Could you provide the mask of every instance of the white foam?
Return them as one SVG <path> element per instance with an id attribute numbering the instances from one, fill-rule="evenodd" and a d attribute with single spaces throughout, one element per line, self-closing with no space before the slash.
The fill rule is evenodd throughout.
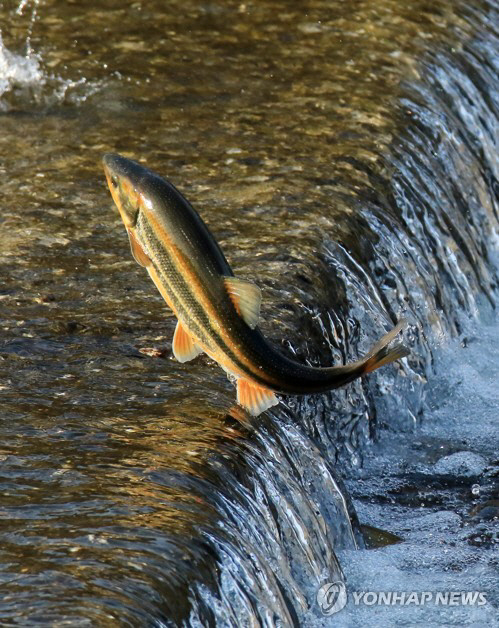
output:
<path id="1" fill-rule="evenodd" d="M 337 552 L 347 583 L 348 601 L 346 607 L 329 617 L 323 617 L 316 603 L 311 626 L 370 626 L 376 628 L 395 625 L 439 625 L 490 626 L 497 625 L 499 598 L 497 594 L 497 570 L 491 538 L 494 534 L 494 521 L 484 513 L 493 496 L 494 460 L 499 450 L 497 420 L 499 413 L 499 318 L 481 324 L 453 347 L 444 348 L 437 374 L 429 386 L 429 410 L 413 434 L 385 432 L 356 480 L 348 482 L 361 522 L 395 533 L 403 539 L 401 543 L 369 550 L 345 550 Z M 363 604 L 358 592 L 391 592 L 403 592 L 432 593 L 432 600 L 423 604 Z M 447 592 L 482 592 L 487 603 L 448 604 L 436 602 L 436 592 Z M 361 602 L 355 604 L 354 593 Z"/>
<path id="2" fill-rule="evenodd" d="M 44 80 L 44 76 L 37 58 L 33 56 L 25 57 L 11 52 L 5 46 L 0 33 L 0 98 L 7 92 L 17 87 L 23 88 L 27 88 L 43 84 Z"/>

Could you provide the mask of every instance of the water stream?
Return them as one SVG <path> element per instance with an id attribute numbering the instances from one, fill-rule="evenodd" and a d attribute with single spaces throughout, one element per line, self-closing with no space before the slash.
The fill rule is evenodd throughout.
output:
<path id="1" fill-rule="evenodd" d="M 492 625 L 497 613 L 494 548 L 497 513 L 497 396 L 493 375 L 497 370 L 497 277 L 498 14 L 495 2 L 425 1 L 285 2 L 102 2 L 99 6 L 39 0 L 0 4 L 0 431 L 0 624 L 5 625 L 137 626 L 202 625 L 418 625 Z M 140 159 L 176 184 L 206 219 L 238 276 L 253 280 L 263 289 L 262 330 L 284 351 L 308 363 L 325 365 L 355 359 L 403 315 L 412 356 L 331 394 L 286 399 L 255 421 L 235 406 L 235 391 L 221 370 L 205 357 L 180 365 L 169 355 L 175 322 L 149 280 L 131 257 L 123 228 L 106 190 L 99 158 L 109 150 Z M 402 606 L 396 609 L 353 605 L 352 591 L 382 590 L 486 590 L 488 604 L 464 608 Z M 335 616 L 322 614 L 316 595 L 321 584 L 345 581 L 350 604 Z M 461 415 L 476 422 L 473 431 L 458 420 Z"/>

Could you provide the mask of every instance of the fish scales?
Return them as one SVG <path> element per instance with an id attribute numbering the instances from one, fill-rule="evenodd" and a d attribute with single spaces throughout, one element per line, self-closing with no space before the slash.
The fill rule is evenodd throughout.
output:
<path id="1" fill-rule="evenodd" d="M 165 247 L 164 240 L 155 230 L 144 216 L 148 213 L 144 212 L 138 219 L 137 224 L 138 235 L 144 242 L 146 251 L 162 280 L 170 301 L 170 305 L 179 319 L 192 333 L 205 352 L 213 356 L 223 354 L 226 358 L 223 365 L 226 370 L 235 376 L 250 373 L 263 384 L 269 383 L 253 365 L 251 361 L 242 362 L 233 349 L 240 344 L 237 336 L 238 326 L 227 324 L 227 317 L 223 316 L 224 308 L 212 309 L 212 317 L 208 316 L 206 312 L 200 305 L 200 298 L 205 302 L 209 298 L 204 287 L 203 278 L 196 275 L 196 269 L 185 256 L 179 247 Z M 223 291 L 220 295 L 225 302 L 226 309 L 232 309 L 233 305 Z M 219 330 L 224 330 L 225 341 Z M 197 293 L 193 290 L 196 285 Z"/>
<path id="2" fill-rule="evenodd" d="M 132 252 L 137 262 L 146 268 L 159 291 L 178 319 L 172 347 L 175 355 L 182 362 L 188 361 L 204 351 L 236 379 L 238 402 L 253 415 L 257 415 L 279 402 L 274 393 L 289 394 L 309 394 L 326 391 L 341 386 L 378 368 L 408 355 L 408 349 L 401 344 L 389 347 L 406 323 L 401 321 L 373 347 L 364 358 L 346 365 L 326 367 L 313 367 L 302 364 L 283 355 L 262 335 L 257 326 L 259 316 L 261 292 L 254 284 L 235 277 L 216 241 L 199 215 L 174 186 L 138 163 L 117 155 L 105 155 L 104 168 L 109 187 L 129 235 Z"/>

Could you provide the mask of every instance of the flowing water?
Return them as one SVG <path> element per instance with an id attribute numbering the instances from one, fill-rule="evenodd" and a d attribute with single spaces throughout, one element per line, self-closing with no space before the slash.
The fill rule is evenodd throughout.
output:
<path id="1" fill-rule="evenodd" d="M 362 624 L 492 625 L 498 612 L 494 581 L 497 455 L 497 324 L 494 317 L 497 277 L 498 11 L 489 0 L 306 2 L 114 2 L 89 3 L 25 0 L 0 4 L 0 396 L 1 402 L 0 475 L 0 625 L 102 626 Z M 130 256 L 126 235 L 105 186 L 99 159 L 109 150 L 140 159 L 176 184 L 206 219 L 237 275 L 255 281 L 263 288 L 262 329 L 284 351 L 302 361 L 325 365 L 354 359 L 404 315 L 412 356 L 331 394 L 284 399 L 278 407 L 253 421 L 235 405 L 235 391 L 220 369 L 204 357 L 182 366 L 169 357 L 175 322 L 149 280 Z M 488 604 L 466 608 L 362 608 L 351 603 L 352 590 L 485 590 Z M 320 585 L 345 579 L 351 602 L 337 615 L 323 615 L 315 597 Z"/>

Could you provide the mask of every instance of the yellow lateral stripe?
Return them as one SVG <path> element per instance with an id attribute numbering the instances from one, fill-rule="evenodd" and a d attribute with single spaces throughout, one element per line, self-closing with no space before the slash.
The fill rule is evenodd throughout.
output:
<path id="1" fill-rule="evenodd" d="M 225 354 L 217 347 L 218 351 L 211 350 L 201 338 L 189 328 L 188 330 L 198 345 L 202 348 L 204 352 L 217 362 L 226 364 L 228 369 L 240 376 L 246 376 L 246 372 L 242 370 L 231 361 L 227 361 Z M 162 279 L 156 268 L 148 269 L 151 277 L 156 286 L 163 297 L 177 317 L 178 320 L 184 322 L 185 318 L 179 312 L 176 308 L 171 305 L 169 296 L 163 284 Z M 205 326 L 198 316 L 193 319 L 205 336 L 214 340 L 213 335 L 213 330 Z M 188 311 L 182 294 L 174 290 L 172 285 L 169 286 L 185 311 Z"/>
<path id="2" fill-rule="evenodd" d="M 177 246 L 173 243 L 171 238 L 153 214 L 143 205 L 141 209 L 158 240 L 167 250 L 171 251 L 170 258 L 176 267 L 180 276 L 191 280 L 188 285 L 203 310 L 206 314 L 209 321 L 217 321 L 217 330 L 220 334 L 221 339 L 240 362 L 249 369 L 250 373 L 242 373 L 242 375 L 259 375 L 256 381 L 261 382 L 262 371 L 249 360 L 235 343 L 219 320 L 218 313 L 205 292 L 203 286 L 193 271 L 188 259 L 183 256 Z M 229 356 L 223 355 L 224 361 L 219 354 L 215 356 L 212 352 L 208 352 L 217 361 L 224 364 L 230 371 L 241 372 L 239 367 L 231 361 Z M 209 336 L 213 339 L 213 334 L 216 330 L 211 327 Z M 200 345 L 204 344 L 193 334 Z M 205 332 L 209 331 L 204 327 Z"/>
<path id="3" fill-rule="evenodd" d="M 251 363 L 242 353 L 234 351 L 234 343 L 218 319 L 218 315 L 209 298 L 203 289 L 203 285 L 193 271 L 188 259 L 185 258 L 171 240 L 165 233 L 161 226 L 159 226 L 161 236 L 165 236 L 166 243 L 165 247 L 168 247 L 172 254 L 170 258 L 175 266 L 179 275 L 183 278 L 200 307 L 201 311 L 205 313 L 209 327 L 208 328 L 197 318 L 196 322 L 203 330 L 207 336 L 214 340 L 214 335 L 218 330 L 222 341 L 224 341 L 227 347 L 244 365 L 249 366 L 250 371 L 254 370 Z M 223 363 L 229 370 L 238 372 L 247 376 L 247 372 L 241 372 L 240 368 L 217 346 L 218 350 L 216 353 L 212 351 L 206 352 L 217 361 Z M 218 325 L 216 330 L 212 327 L 213 321 L 217 321 Z M 178 299 L 185 304 L 185 299 Z M 161 237 L 157 238 L 161 243 Z M 200 345 L 204 344 L 201 340 Z"/>
<path id="4" fill-rule="evenodd" d="M 169 307 L 171 308 L 178 320 L 183 322 L 184 318 L 181 314 L 179 316 L 179 311 L 172 301 L 170 295 L 166 289 L 162 278 L 158 272 L 157 268 L 153 265 L 147 269 L 151 278 L 162 296 Z M 171 292 L 184 310 L 186 310 L 185 301 L 182 297 L 182 294 L 175 290 L 173 284 L 167 284 L 171 291 Z M 200 346 L 206 351 L 204 341 L 189 329 L 189 332 Z M 206 330 L 199 320 L 195 319 L 195 322 L 198 328 L 206 334 Z"/>
<path id="5" fill-rule="evenodd" d="M 186 303 L 186 296 L 178 286 L 180 282 L 186 290 L 190 289 L 184 277 L 180 274 L 176 265 L 172 259 L 170 248 L 161 245 L 157 240 L 157 235 L 146 220 L 144 225 L 140 227 L 137 235 L 144 243 L 148 252 L 148 256 L 151 261 L 148 270 L 152 280 L 167 303 L 171 308 L 179 320 L 185 324 L 185 318 L 181 311 L 190 312 L 192 321 L 188 331 L 205 352 L 209 353 L 209 347 L 205 344 L 211 336 L 197 313 L 188 307 Z M 168 261 L 168 265 L 172 267 L 171 273 L 175 273 L 177 280 L 164 272 L 157 253 L 159 248 Z M 172 296 L 178 303 L 172 302 Z M 195 299 L 194 295 L 190 294 L 191 299 Z"/>

